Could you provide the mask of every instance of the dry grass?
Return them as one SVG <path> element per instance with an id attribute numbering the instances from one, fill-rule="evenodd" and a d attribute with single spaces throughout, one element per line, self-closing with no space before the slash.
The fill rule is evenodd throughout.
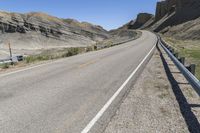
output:
<path id="1" fill-rule="evenodd" d="M 135 40 L 135 39 L 139 38 L 142 34 L 140 31 L 132 30 L 121 30 L 120 32 L 120 30 L 114 34 L 111 38 L 98 42 L 97 41 L 97 46 L 100 46 L 105 48 L 114 46 L 124 43 Z"/>
<path id="2" fill-rule="evenodd" d="M 0 64 L 0 68 L 3 69 L 8 69 L 9 68 L 9 64 L 7 63 L 3 64 Z"/>
<path id="3" fill-rule="evenodd" d="M 46 20 L 51 21 L 58 23 L 63 23 L 62 19 L 56 18 L 58 17 L 51 16 L 45 13 L 39 12 L 33 12 L 26 14 L 30 17 L 38 17 Z"/>
<path id="4" fill-rule="evenodd" d="M 16 67 L 22 67 L 32 64 L 39 63 L 50 60 L 54 60 L 56 59 L 68 57 L 76 55 L 83 53 L 84 53 L 96 50 L 94 46 L 89 46 L 87 47 L 76 47 L 68 48 L 58 49 L 60 50 L 56 49 L 52 49 L 46 50 L 39 54 L 35 55 L 30 55 L 24 58 L 24 60 L 20 62 L 16 63 L 12 65 L 10 63 L 0 64 L 0 70 L 3 70 Z"/>
<path id="5" fill-rule="evenodd" d="M 175 48 L 176 52 L 177 51 L 181 57 L 186 57 L 186 63 L 191 64 L 196 64 L 196 76 L 200 81 L 200 40 L 184 40 L 186 41 L 181 40 L 177 40 L 173 38 L 169 37 L 163 37 L 166 42 Z"/>
<path id="6" fill-rule="evenodd" d="M 24 62 L 27 63 L 33 63 L 42 61 L 51 60 L 62 58 L 68 57 L 76 55 L 83 53 L 90 52 L 88 51 L 92 51 L 96 50 L 94 48 L 94 46 L 90 46 L 92 47 L 81 47 L 67 48 L 60 50 L 53 49 L 51 50 L 46 50 L 44 51 L 40 54 L 36 55 L 32 55 L 25 58 Z"/>

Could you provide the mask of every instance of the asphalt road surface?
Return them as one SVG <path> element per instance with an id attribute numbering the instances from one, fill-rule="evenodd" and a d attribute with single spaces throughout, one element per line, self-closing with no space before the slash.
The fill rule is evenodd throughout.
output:
<path id="1" fill-rule="evenodd" d="M 96 115 L 110 98 L 119 88 L 149 52 L 155 44 L 157 39 L 155 35 L 144 30 L 142 35 L 139 39 L 120 45 L 110 48 L 62 59 L 37 67 L 16 72 L 5 75 L 0 75 L 0 133 L 58 133 L 56 132 L 65 133 L 76 133 L 81 132 Z"/>

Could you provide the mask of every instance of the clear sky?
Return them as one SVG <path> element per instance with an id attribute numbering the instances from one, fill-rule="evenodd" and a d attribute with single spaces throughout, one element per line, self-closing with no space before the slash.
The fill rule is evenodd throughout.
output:
<path id="1" fill-rule="evenodd" d="M 116 28 L 126 23 L 132 19 L 134 19 L 139 12 L 144 12 L 155 13 L 155 9 L 156 3 L 159 0 L 0 0 L 0 10 L 2 10 L 12 12 L 16 12 L 25 13 L 33 11 L 39 12 L 43 12 L 48 14 L 62 18 L 71 18 L 76 19 L 80 21 L 86 21 L 95 24 L 103 26 L 104 28 L 108 30 Z"/>

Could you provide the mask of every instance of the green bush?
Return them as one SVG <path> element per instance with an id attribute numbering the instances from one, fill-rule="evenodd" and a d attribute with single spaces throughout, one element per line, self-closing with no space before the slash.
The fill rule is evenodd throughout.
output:
<path id="1" fill-rule="evenodd" d="M 33 56 L 29 56 L 25 58 L 25 62 L 27 63 L 31 63 L 36 61 L 36 58 Z"/>
<path id="2" fill-rule="evenodd" d="M 45 51 L 38 55 L 32 55 L 25 58 L 25 62 L 28 63 L 32 63 L 38 61 L 50 60 L 55 59 L 68 57 L 76 55 L 82 53 L 92 51 L 95 49 L 92 47 L 86 47 L 88 48 L 82 47 L 78 47 L 80 48 L 74 47 L 76 48 L 67 48 L 62 50 L 56 51 Z"/>
<path id="3" fill-rule="evenodd" d="M 97 46 L 95 44 L 94 49 L 95 50 L 97 50 Z"/>
<path id="4" fill-rule="evenodd" d="M 2 63 L 0 67 L 3 69 L 8 69 L 9 68 L 9 64 L 7 63 L 3 64 Z"/>

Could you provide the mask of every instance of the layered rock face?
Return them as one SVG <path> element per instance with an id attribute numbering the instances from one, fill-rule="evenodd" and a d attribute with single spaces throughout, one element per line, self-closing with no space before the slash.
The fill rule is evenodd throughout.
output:
<path id="1" fill-rule="evenodd" d="M 177 16 L 182 16 L 183 19 L 185 18 L 191 19 L 194 18 L 198 17 L 200 14 L 200 1 L 198 0 L 167 0 L 163 1 L 157 2 L 156 12 L 155 19 L 157 21 L 161 19 L 166 15 L 170 15 L 171 13 L 175 12 L 176 16 L 179 17 Z M 185 20 L 183 20 L 181 20 L 183 21 Z"/>
<path id="2" fill-rule="evenodd" d="M 176 3 L 176 17 L 177 19 L 175 20 L 179 21 L 176 23 L 181 23 L 189 20 L 196 19 L 198 17 L 200 17 L 200 0 L 177 0 Z"/>
<path id="3" fill-rule="evenodd" d="M 122 28 L 139 29 L 147 29 L 155 32 L 159 32 L 170 36 L 171 35 L 178 38 L 179 39 L 200 39 L 200 0 L 164 0 L 157 2 L 155 16 L 155 18 L 150 15 L 146 14 L 139 14 L 136 20 L 133 20 L 129 23 L 123 26 Z M 141 18 L 145 18 L 146 19 L 141 19 Z"/>
<path id="4" fill-rule="evenodd" d="M 175 11 L 176 0 L 167 0 L 165 1 L 161 1 L 157 3 L 156 10 L 155 21 L 157 21 L 164 17 L 166 14 L 170 14 Z"/>
<path id="5" fill-rule="evenodd" d="M 137 15 L 137 17 L 136 21 L 132 21 L 128 24 L 128 28 L 131 29 L 137 29 L 142 28 L 142 26 L 154 17 L 152 14 L 145 13 L 141 13 Z"/>
<path id="6" fill-rule="evenodd" d="M 153 27 L 154 31 L 158 31 L 157 32 L 162 30 L 166 27 L 180 24 L 197 18 L 200 17 L 200 1 L 198 0 L 165 0 L 167 1 L 162 1 L 157 3 L 157 6 L 155 19 L 157 23 L 155 25 L 157 26 Z"/>
<path id="7" fill-rule="evenodd" d="M 165 9 L 166 5 L 165 1 L 161 1 L 157 3 L 156 11 L 155 20 L 157 21 L 161 19 L 161 18 L 165 16 L 166 12 L 166 7 Z"/>
<path id="8" fill-rule="evenodd" d="M 16 46 L 18 44 L 26 44 L 26 45 L 35 43 L 37 45 L 45 45 L 43 44 L 50 45 L 55 45 L 59 44 L 64 45 L 71 45 L 76 44 L 85 45 L 89 45 L 93 43 L 98 40 L 103 40 L 109 37 L 109 35 L 107 31 L 102 28 L 103 27 L 93 25 L 85 22 L 81 23 L 77 21 L 73 20 L 74 21 L 68 21 L 71 19 L 61 19 L 42 13 L 36 13 L 36 12 L 25 14 L 12 13 L 4 12 L 0 12 L 0 38 L 1 42 L 10 41 L 15 42 Z"/>

